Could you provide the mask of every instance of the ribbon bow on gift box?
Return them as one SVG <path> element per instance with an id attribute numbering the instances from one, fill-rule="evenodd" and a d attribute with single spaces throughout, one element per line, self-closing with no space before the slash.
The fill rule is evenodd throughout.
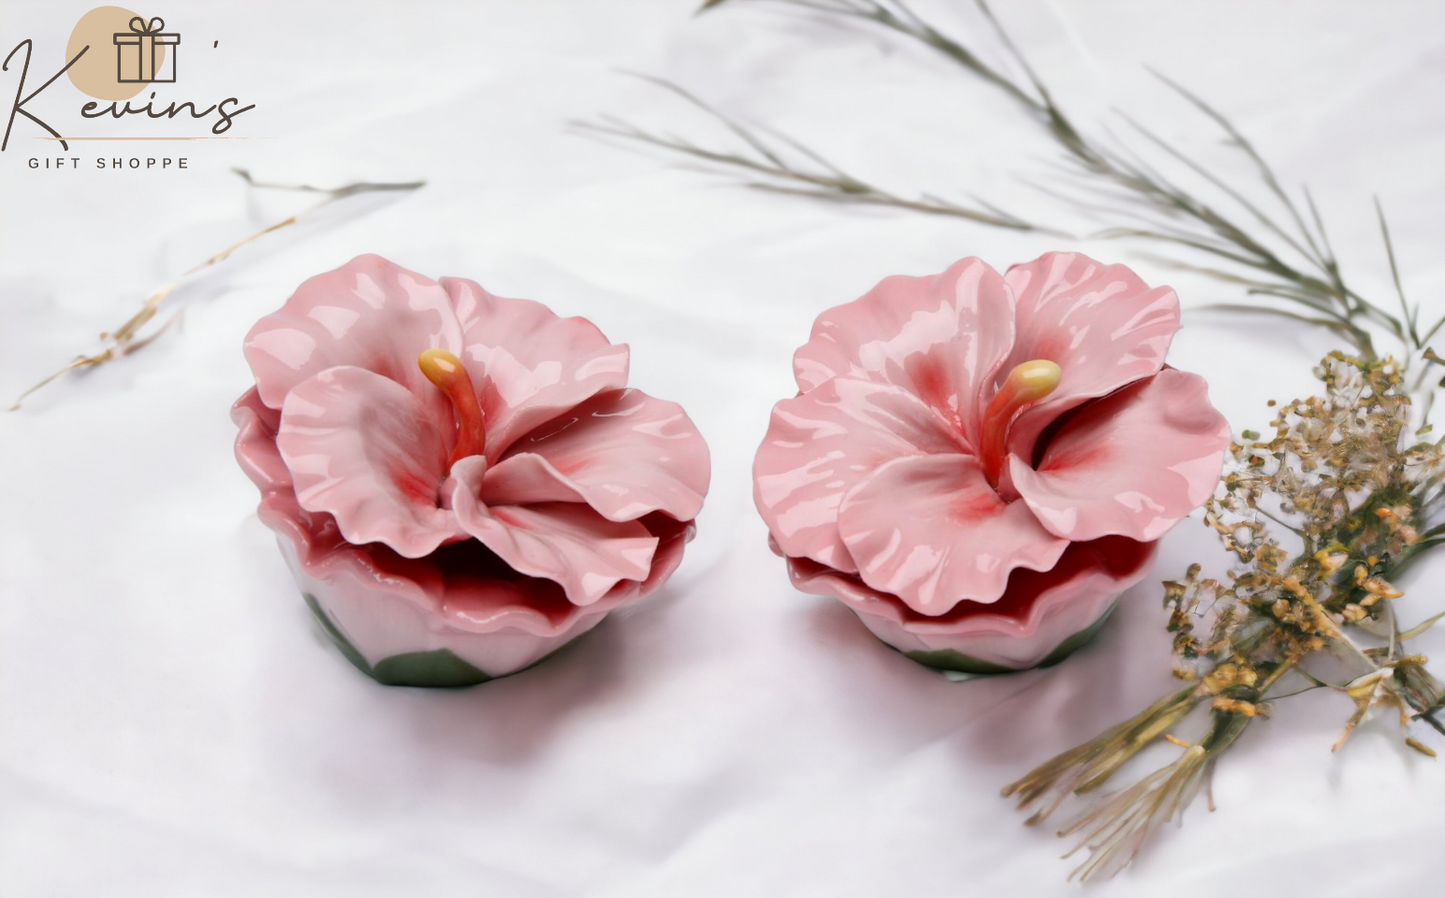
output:
<path id="1" fill-rule="evenodd" d="M 153 17 L 148 24 L 143 17 L 136 16 L 131 19 L 129 23 L 129 27 L 132 32 L 141 35 L 152 35 L 160 33 L 164 27 L 164 20 L 160 17 Z"/>

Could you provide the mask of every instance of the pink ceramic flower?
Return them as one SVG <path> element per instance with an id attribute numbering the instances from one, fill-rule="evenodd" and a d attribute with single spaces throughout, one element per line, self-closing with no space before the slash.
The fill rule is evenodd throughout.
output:
<path id="1" fill-rule="evenodd" d="M 246 338 L 244 350 L 257 384 L 234 405 L 237 460 L 263 493 L 259 516 L 272 528 L 309 604 L 354 663 L 383 682 L 455 686 L 509 673 L 533 663 L 598 623 L 606 612 L 656 589 L 676 568 L 707 489 L 710 470 L 707 446 L 681 407 L 626 388 L 629 354 L 583 318 L 560 319 L 538 302 L 493 296 L 470 280 L 432 281 L 375 256 L 361 256 L 341 268 L 306 281 L 279 311 L 261 319 Z"/>
<path id="2" fill-rule="evenodd" d="M 1022 668 L 1056 660 L 1083 640 L 1110 610 L 1118 594 L 1144 575 L 1156 539 L 1212 494 L 1230 436 L 1225 421 L 1209 404 L 1203 379 L 1164 366 L 1166 351 L 1179 323 L 1177 296 L 1168 288 L 1150 288 L 1125 266 L 1105 266 L 1079 254 L 1052 253 L 1000 275 L 979 259 L 964 259 L 937 277 L 889 277 L 859 300 L 824 312 L 793 362 L 800 395 L 778 402 L 754 465 L 755 501 L 798 588 L 841 598 L 882 639 L 929 665 L 972 672 Z"/>

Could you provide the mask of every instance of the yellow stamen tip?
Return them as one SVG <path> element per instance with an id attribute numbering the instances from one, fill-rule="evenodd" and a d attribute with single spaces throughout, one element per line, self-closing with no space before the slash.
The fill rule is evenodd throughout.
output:
<path id="1" fill-rule="evenodd" d="M 1018 364 L 1009 373 L 987 405 L 983 418 L 983 428 L 980 440 L 980 458 L 987 480 L 996 487 L 999 483 L 1007 451 L 1008 431 L 1016 416 L 1024 409 L 1051 394 L 1060 384 L 1062 373 L 1060 366 L 1051 360 L 1035 359 Z"/>
<path id="2" fill-rule="evenodd" d="M 1061 380 L 1062 372 L 1060 366 L 1051 360 L 1038 359 L 1024 362 L 1014 367 L 1010 372 L 1006 381 L 1015 393 L 1017 401 L 1021 403 L 1034 402 L 1047 396 L 1057 388 Z"/>
<path id="3" fill-rule="evenodd" d="M 455 355 L 443 349 L 435 348 L 420 353 L 418 365 L 425 377 L 445 395 L 452 405 L 457 429 L 457 438 L 450 463 L 469 456 L 483 454 L 486 443 L 484 416 L 470 376 L 462 361 Z"/>
<path id="4" fill-rule="evenodd" d="M 427 350 L 420 354 L 418 361 L 419 368 L 428 379 L 439 388 L 445 389 L 449 384 L 454 383 L 460 374 L 466 371 L 459 357 L 443 349 L 435 348 Z"/>

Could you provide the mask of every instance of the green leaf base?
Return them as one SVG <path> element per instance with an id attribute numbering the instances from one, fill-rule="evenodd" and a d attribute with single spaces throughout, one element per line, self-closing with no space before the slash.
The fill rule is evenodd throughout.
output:
<path id="1" fill-rule="evenodd" d="M 918 663 L 942 673 L 951 680 L 960 681 L 980 676 L 1013 673 L 1032 668 L 1012 668 L 975 658 L 950 649 L 930 651 L 911 651 L 903 654 Z M 1056 647 L 1034 667 L 1043 668 L 1057 664 L 1091 640 L 1102 628 L 1112 614 L 1116 605 L 1111 605 L 1109 609 L 1087 628 L 1068 637 Z"/>
<path id="2" fill-rule="evenodd" d="M 387 657 L 372 665 L 351 644 L 321 608 L 313 596 L 305 593 L 304 600 L 323 629 L 349 661 L 361 671 L 384 685 L 436 688 L 456 688 L 472 686 L 488 681 L 491 677 L 445 648 L 431 651 L 406 653 Z"/>

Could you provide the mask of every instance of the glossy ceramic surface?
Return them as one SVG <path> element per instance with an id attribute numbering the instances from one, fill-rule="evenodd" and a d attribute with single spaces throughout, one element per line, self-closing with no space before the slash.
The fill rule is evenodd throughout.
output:
<path id="1" fill-rule="evenodd" d="M 908 653 L 952 650 L 1009 669 L 1041 663 L 1062 642 L 1096 622 L 1123 588 L 1141 576 L 1149 545 L 1213 492 L 1230 436 L 1225 420 L 1209 404 L 1203 379 L 1163 365 L 1179 321 L 1178 297 L 1168 288 L 1150 288 L 1125 266 L 1104 265 L 1078 254 L 1053 253 L 1000 274 L 978 259 L 964 259 L 936 277 L 888 277 L 860 300 L 823 312 L 794 361 L 799 395 L 777 403 L 754 465 L 754 500 L 799 587 L 847 601 L 879 637 Z M 1019 377 L 1043 376 L 1043 386 L 1030 393 Z M 1014 608 L 1005 626 L 985 608 Z M 1037 580 L 1065 568 L 1073 573 L 1042 586 Z"/>
<path id="2" fill-rule="evenodd" d="M 997 673 L 1056 663 L 1087 641 L 1113 608 L 1121 592 L 1144 577 L 1154 554 L 1154 545 L 1117 537 L 1092 543 L 1074 543 L 1052 570 L 1041 572 L 1024 571 L 1017 574 L 1005 599 L 991 604 L 961 602 L 943 616 L 920 615 L 893 596 L 869 588 L 856 575 L 844 574 L 805 559 L 788 559 L 788 569 L 795 586 L 803 592 L 834 597 L 843 601 L 878 638 L 918 662 L 938 669 L 971 673 Z"/>
<path id="3" fill-rule="evenodd" d="M 460 685 L 520 670 L 595 625 L 609 610 L 651 592 L 676 568 L 709 484 L 707 446 L 681 407 L 626 388 L 628 352 L 581 318 L 560 319 L 539 303 L 493 296 L 471 281 L 424 278 L 375 256 L 362 256 L 342 268 L 306 281 L 279 311 L 260 320 L 244 344 L 257 384 L 233 408 L 237 460 L 262 492 L 261 519 L 274 530 L 307 602 L 354 663 L 380 680 L 418 685 Z M 471 419 L 457 394 L 442 391 L 418 363 L 428 350 L 458 362 Z M 457 424 L 478 421 L 473 439 Z"/>

